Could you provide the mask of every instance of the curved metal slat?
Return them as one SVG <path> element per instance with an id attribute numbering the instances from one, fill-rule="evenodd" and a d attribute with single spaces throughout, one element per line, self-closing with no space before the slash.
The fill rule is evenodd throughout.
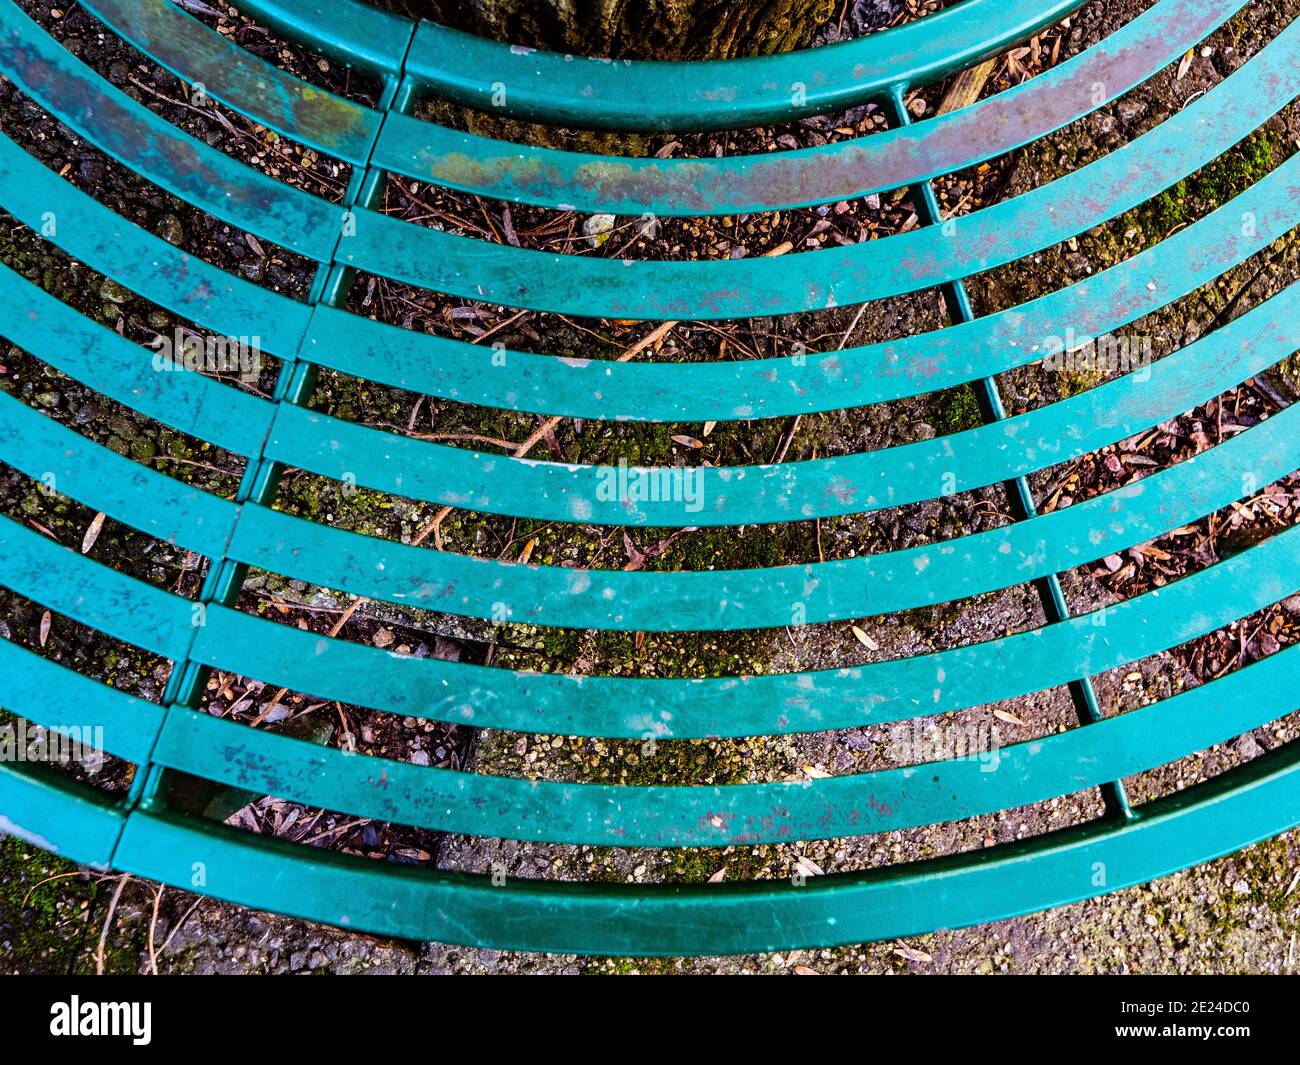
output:
<path id="1" fill-rule="evenodd" d="M 293 356 L 308 324 L 310 307 L 219 269 L 183 251 L 120 216 L 56 175 L 0 132 L 0 202 L 8 213 L 71 255 L 162 307 L 222 335 L 254 338 L 262 350 L 282 356 Z"/>
<path id="2" fill-rule="evenodd" d="M 961 111 L 863 139 L 796 151 L 702 159 L 621 158 L 560 151 L 494 140 L 442 127 L 400 112 L 388 114 L 372 162 L 382 169 L 475 194 L 550 207 L 634 215 L 723 215 L 783 209 L 867 195 L 957 170 L 1022 146 L 1118 98 L 1178 58 L 1244 6 L 1247 0 L 1162 0 L 1102 42 L 1039 76 Z M 269 128 L 352 162 L 364 162 L 380 120 L 377 112 L 315 88 L 251 54 L 165 0 L 90 0 L 86 6 L 117 32 L 182 79 L 203 81 L 205 92 Z"/>
<path id="3" fill-rule="evenodd" d="M 477 195 L 553 208 L 634 216 L 718 216 L 780 210 L 853 198 L 900 187 L 967 167 L 1018 148 L 1108 104 L 1172 63 L 1245 5 L 1245 0 L 1162 0 L 1107 39 L 1035 77 L 972 106 L 914 125 L 813 148 L 717 158 L 632 158 L 563 151 L 497 140 L 442 127 L 400 112 L 390 115 L 375 149 L 374 163 L 389 171 Z"/>
<path id="4" fill-rule="evenodd" d="M 329 260 L 344 228 L 344 209 L 267 176 L 184 133 L 139 104 L 68 52 L 9 0 L 0 0 L 0 66 L 11 81 L 51 113 L 96 146 L 168 192 L 220 219 L 321 263 Z"/>
<path id="5" fill-rule="evenodd" d="M 621 130 L 675 130 L 734 129 L 832 112 L 886 95 L 893 87 L 926 84 L 978 63 L 1056 23 L 1080 6 L 1082 0 L 969 0 L 922 19 L 847 42 L 769 56 L 715 61 L 677 62 L 588 59 L 506 45 L 423 21 L 417 28 L 405 69 L 425 90 L 480 110 L 572 127 Z M 257 0 L 255 10 L 270 6 Z"/>
<path id="6" fill-rule="evenodd" d="M 1116 605 L 1023 633 L 915 657 L 814 672 L 672 680 L 538 674 L 393 654 L 264 620 L 215 604 L 206 609 L 127 577 L 0 516 L 0 583 L 77 621 L 172 659 L 184 658 L 337 701 L 405 715 L 526 732 L 613 737 L 691 738 L 764 735 L 861 727 L 1000 701 L 1103 672 L 1186 642 L 1280 600 L 1300 589 L 1300 525 L 1200 572 Z M 42 576 L 57 568 L 66 579 L 47 585 Z"/>
<path id="7" fill-rule="evenodd" d="M 1070 568 L 1154 538 L 1229 504 L 1239 496 L 1247 474 L 1257 483 L 1270 483 L 1300 466 L 1300 404 L 1185 462 L 1062 510 L 989 531 L 909 549 L 828 562 L 763 569 L 656 573 L 515 564 L 411 546 L 319 525 L 251 503 L 237 506 L 138 465 L 0 393 L 0 459 L 38 480 L 53 474 L 59 492 L 158 538 L 214 557 L 221 555 L 292 578 L 398 604 L 488 619 L 567 627 L 643 631 L 691 631 L 781 627 L 798 607 L 807 624 L 901 610 L 977 595 Z"/>
<path id="8" fill-rule="evenodd" d="M 817 413 L 909 397 L 998 374 L 1042 357 L 1045 337 L 1101 337 L 1190 293 L 1255 254 L 1300 223 L 1300 155 L 1293 155 L 1260 181 L 1218 209 L 1148 249 L 1070 287 L 973 321 L 890 341 L 803 356 L 694 363 L 571 359 L 509 350 L 489 353 L 482 346 L 388 325 L 325 306 L 317 308 L 303 343 L 303 354 L 322 366 L 396 387 L 488 407 L 599 420 L 664 421 L 723 421 Z M 1256 220 L 1250 236 L 1243 232 L 1243 217 Z"/>
<path id="9" fill-rule="evenodd" d="M 250 791 L 360 816 L 482 837 L 615 847 L 722 847 L 858 836 L 965 819 L 1050 799 L 1141 772 L 1226 741 L 1295 710 L 1300 677 L 1300 647 L 1293 647 L 1252 666 L 1147 707 L 1062 733 L 958 759 L 817 780 L 719 786 L 636 786 L 556 783 L 425 767 L 326 748 L 195 712 L 170 715 L 158 740 L 155 762 Z"/>
<path id="10" fill-rule="evenodd" d="M 0 706 L 31 721 L 49 728 L 65 728 L 69 726 L 102 726 L 105 751 L 132 762 L 141 763 L 148 759 L 154 738 L 162 723 L 162 707 L 147 700 L 131 696 L 46 659 L 5 639 L 0 639 Z"/>
<path id="11" fill-rule="evenodd" d="M 1300 281 L 1230 323 L 1146 368 L 1067 399 L 997 422 L 955 434 L 842 457 L 764 465 L 708 468 L 580 466 L 486 454 L 373 429 L 294 406 L 279 407 L 265 453 L 280 462 L 385 492 L 467 510 L 549 520 L 617 526 L 686 527 L 781 523 L 876 510 L 969 490 L 1040 470 L 1114 443 L 1186 411 L 1284 359 L 1300 345 Z"/>
<path id="12" fill-rule="evenodd" d="M 1198 573 L 1120 604 L 1034 630 L 958 648 L 848 668 L 799 673 L 679 679 L 534 674 L 392 654 L 261 620 L 224 608 L 210 608 L 191 655 L 197 661 L 324 698 L 404 715 L 524 732 L 628 738 L 693 738 L 766 735 L 852 728 L 956 710 L 1012 698 L 1100 673 L 1173 647 L 1283 599 L 1300 588 L 1300 526 Z"/>
<path id="13" fill-rule="evenodd" d="M 481 559 L 359 535 L 248 505 L 227 551 L 230 557 L 285 576 L 396 604 L 492 620 L 583 629 L 690 632 L 783 627 L 797 614 L 808 624 L 880 614 L 969 597 L 1060 572 L 1157 537 L 1235 502 L 1247 483 L 1268 484 L 1300 467 L 1300 405 L 1296 405 L 1221 445 L 1134 484 L 1048 514 L 992 530 L 912 548 L 827 562 L 756 569 L 659 572 L 580 569 Z"/>
<path id="14" fill-rule="evenodd" d="M 125 819 L 124 815 L 103 794 L 43 767 L 20 762 L 0 762 L 0 835 L 14 835 L 44 849 L 76 862 L 99 869 L 107 869 Z"/>
<path id="15" fill-rule="evenodd" d="M 1021 843 L 908 865 L 815 877 L 800 886 L 781 881 L 684 887 L 545 882 L 511 878 L 497 885 L 487 876 L 417 870 L 308 848 L 162 814 L 137 812 L 127 821 L 117 863 L 138 875 L 188 888 L 195 859 L 206 863 L 208 892 L 229 901 L 385 935 L 507 949 L 625 955 L 737 954 L 888 939 L 993 920 L 1117 890 L 1228 853 L 1300 822 L 1300 750 L 1293 743 L 1241 768 L 1142 807 L 1140 819 L 1119 825 L 1103 822 L 1067 829 Z M 1093 871 L 1099 861 L 1107 871 L 1105 887 L 1098 886 Z"/>
<path id="16" fill-rule="evenodd" d="M 414 28 L 409 20 L 359 0 L 240 0 L 237 8 L 261 24 L 271 27 L 287 37 L 341 61 L 379 75 L 391 75 L 399 72 Z"/>
<path id="17" fill-rule="evenodd" d="M 180 431 L 245 456 L 257 454 L 273 419 L 274 405 L 192 371 L 155 369 L 154 361 L 163 355 L 137 346 L 110 329 L 93 322 L 0 263 L 0 334 L 70 377 L 112 399 Z"/>
<path id="18" fill-rule="evenodd" d="M 237 510 L 235 505 L 125 458 L 46 417 L 6 393 L 0 392 L 0 459 L 37 481 L 50 485 L 53 490 L 160 540 L 181 545 L 199 554 L 216 557 L 224 551 L 234 528 Z"/>
<path id="19" fill-rule="evenodd" d="M 185 658 L 195 633 L 205 620 L 202 605 L 153 587 L 61 546 L 57 542 L 28 529 L 0 514 L 0 584 L 75 621 L 177 662 Z M 58 572 L 59 580 L 46 580 L 47 574 Z"/>
<path id="20" fill-rule="evenodd" d="M 653 320 L 733 319 L 810 311 L 899 295 L 962 278 L 1048 248 L 1129 210 L 1213 160 L 1267 120 L 1300 93 L 1300 23 L 1298 19 L 1223 82 L 1160 125 L 1100 159 L 1032 191 L 956 219 L 953 226 L 928 226 L 873 241 L 775 258 L 687 261 L 624 260 L 535 251 L 459 236 L 373 212 L 357 212 L 356 235 L 340 242 L 339 259 L 354 267 L 411 284 L 484 303 L 597 318 Z"/>
<path id="21" fill-rule="evenodd" d="M 206 94 L 284 136 L 354 164 L 365 165 L 382 120 L 377 111 L 314 86 L 261 59 L 195 19 L 169 0 L 89 0 L 81 5 L 163 67 L 188 83 L 201 82 Z"/>

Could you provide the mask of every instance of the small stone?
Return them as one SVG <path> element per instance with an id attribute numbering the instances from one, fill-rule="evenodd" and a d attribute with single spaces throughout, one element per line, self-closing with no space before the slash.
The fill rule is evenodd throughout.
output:
<path id="1" fill-rule="evenodd" d="M 410 763 L 419 766 L 429 766 L 431 763 L 429 753 L 421 749 L 413 752 L 410 757 Z"/>
<path id="2" fill-rule="evenodd" d="M 1244 734 L 1233 744 L 1236 752 L 1242 759 L 1252 759 L 1265 752 L 1253 735 Z"/>
<path id="3" fill-rule="evenodd" d="M 1234 884 L 1233 889 L 1234 893 L 1240 895 L 1246 895 L 1250 893 L 1250 885 L 1244 880 L 1239 880 Z"/>
<path id="4" fill-rule="evenodd" d="M 129 302 L 132 298 L 132 294 L 123 286 L 110 278 L 105 278 L 99 289 L 101 297 L 112 303 L 120 305 Z"/>
<path id="5" fill-rule="evenodd" d="M 163 218 L 159 226 L 158 235 L 171 244 L 178 246 L 184 241 L 184 232 L 182 224 L 177 216 L 170 214 Z"/>
<path id="6" fill-rule="evenodd" d="M 386 648 L 393 644 L 394 640 L 394 635 L 389 629 L 382 627 L 375 632 L 372 642 L 376 647 L 381 649 Z"/>
<path id="7" fill-rule="evenodd" d="M 594 248 L 604 244 L 609 238 L 615 226 L 615 215 L 602 213 L 593 215 L 586 219 L 583 224 L 583 231 Z"/>

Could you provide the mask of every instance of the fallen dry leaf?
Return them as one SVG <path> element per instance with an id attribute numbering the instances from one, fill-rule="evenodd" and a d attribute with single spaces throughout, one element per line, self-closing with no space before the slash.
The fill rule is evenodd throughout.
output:
<path id="1" fill-rule="evenodd" d="M 820 876 L 825 875 L 823 869 L 816 863 L 804 856 L 799 856 L 796 860 L 796 868 L 806 876 Z"/>
<path id="2" fill-rule="evenodd" d="M 46 645 L 52 622 L 52 616 L 50 611 L 46 610 L 43 614 L 40 622 L 39 635 L 39 642 L 42 647 Z"/>
<path id="3" fill-rule="evenodd" d="M 855 625 L 851 627 L 854 636 L 860 643 L 869 649 L 874 651 L 879 649 L 879 645 L 859 627 Z"/>
<path id="4" fill-rule="evenodd" d="M 1026 722 L 1008 711 L 1000 709 L 993 709 L 993 715 L 997 718 L 1005 722 L 1021 726 L 1027 726 Z"/>
<path id="5" fill-rule="evenodd" d="M 931 955 L 923 951 L 914 948 L 900 941 L 895 945 L 894 953 L 902 957 L 907 960 L 920 963 L 927 963 L 933 960 Z"/>
<path id="6" fill-rule="evenodd" d="M 103 526 L 105 518 L 105 512 L 99 512 L 93 518 L 84 535 L 81 547 L 81 554 L 87 554 L 93 546 L 97 539 Z"/>

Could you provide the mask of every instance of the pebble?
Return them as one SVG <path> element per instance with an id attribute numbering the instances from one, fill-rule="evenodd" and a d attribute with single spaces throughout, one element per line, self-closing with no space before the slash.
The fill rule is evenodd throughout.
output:
<path id="1" fill-rule="evenodd" d="M 583 224 L 583 231 L 592 246 L 596 247 L 605 243 L 608 239 L 615 226 L 615 215 L 602 213 L 593 215 L 586 219 Z"/>

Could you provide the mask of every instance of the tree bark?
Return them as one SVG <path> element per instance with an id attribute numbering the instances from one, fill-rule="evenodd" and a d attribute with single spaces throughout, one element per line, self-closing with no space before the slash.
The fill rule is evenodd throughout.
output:
<path id="1" fill-rule="evenodd" d="M 410 16 L 425 17 L 481 36 L 547 50 L 608 58 L 675 59 L 729 58 L 786 51 L 807 46 L 818 28 L 834 13 L 841 0 L 379 0 L 385 5 Z"/>

